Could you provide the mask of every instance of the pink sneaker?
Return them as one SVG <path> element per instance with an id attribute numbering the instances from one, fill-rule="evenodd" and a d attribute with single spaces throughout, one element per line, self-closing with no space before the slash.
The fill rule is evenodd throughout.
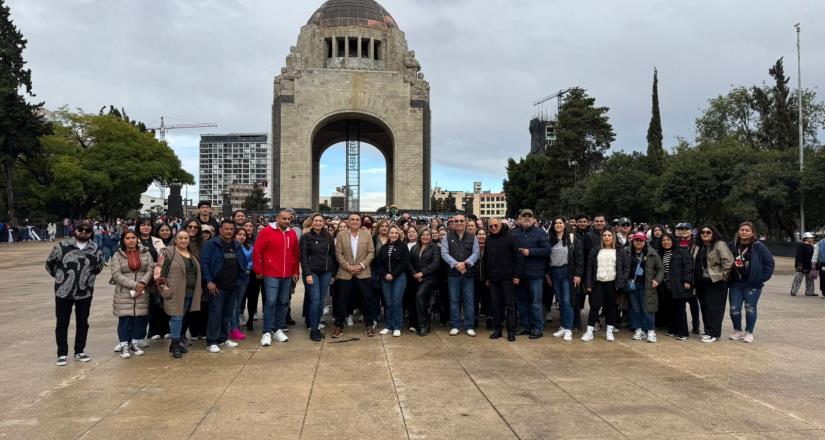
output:
<path id="1" fill-rule="evenodd" d="M 230 339 L 238 341 L 241 341 L 246 339 L 246 335 L 238 329 L 236 328 L 237 329 L 232 329 L 230 333 Z"/>

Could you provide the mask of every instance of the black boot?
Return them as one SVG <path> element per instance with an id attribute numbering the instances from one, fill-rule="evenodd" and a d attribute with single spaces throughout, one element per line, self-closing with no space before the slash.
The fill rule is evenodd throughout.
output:
<path id="1" fill-rule="evenodd" d="M 491 339 L 497 339 L 501 338 L 502 334 L 502 332 L 501 328 L 498 328 L 493 331 L 493 333 L 488 337 Z"/>
<path id="2" fill-rule="evenodd" d="M 181 358 L 182 356 L 180 340 L 178 339 L 172 339 L 170 345 L 170 350 L 172 354 L 173 358 Z"/>
<path id="3" fill-rule="evenodd" d="M 180 352 L 186 354 L 184 353 L 188 353 L 188 351 L 187 346 L 188 342 L 185 338 L 180 338 L 182 339 L 178 339 L 178 344 L 180 348 Z"/>
<path id="4" fill-rule="evenodd" d="M 310 339 L 313 341 L 318 342 L 322 340 L 321 333 L 320 335 L 320 330 L 316 329 L 312 329 L 310 332 Z"/>
<path id="5" fill-rule="evenodd" d="M 508 331 L 508 335 L 507 338 L 509 342 L 513 342 L 516 340 L 516 336 L 515 332 Z"/>

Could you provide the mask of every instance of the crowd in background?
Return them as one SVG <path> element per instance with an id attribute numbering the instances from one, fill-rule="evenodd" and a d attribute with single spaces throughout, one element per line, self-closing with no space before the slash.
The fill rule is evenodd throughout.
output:
<path id="1" fill-rule="evenodd" d="M 459 215 L 448 218 L 374 217 L 352 213 L 342 218 L 316 214 L 299 219 L 292 210 L 282 210 L 273 218 L 248 218 L 242 210 L 220 220 L 213 216 L 209 202 L 201 202 L 198 215 L 190 219 L 152 219 L 64 222 L 66 239 L 55 246 L 47 262 L 47 270 L 55 277 L 58 365 L 66 365 L 68 354 L 67 330 L 72 307 L 76 309 L 75 359 L 86 362 L 85 341 L 95 276 L 110 265 L 114 315 L 119 319 L 115 350 L 123 359 L 141 355 L 152 340 L 170 339 L 169 352 L 179 359 L 196 340 L 205 339 L 208 352 L 236 347 L 258 328 L 262 347 L 285 342 L 296 321 L 289 304 L 299 280 L 305 289 L 302 320 L 312 341 L 323 341 L 329 324 L 331 338 L 340 338 L 359 322 L 366 336 L 385 335 L 400 337 L 405 330 L 426 337 L 435 322 L 449 329 L 451 337 L 463 333 L 474 338 L 482 326 L 492 339 L 542 338 L 557 309 L 559 324 L 553 336 L 569 342 L 578 331 L 583 342 L 591 341 L 599 331 L 610 342 L 623 327 L 631 331 L 633 340 L 657 342 L 657 329 L 682 342 L 695 334 L 705 343 L 720 340 L 726 306 L 734 330 L 729 339 L 753 343 L 760 292 L 775 270 L 773 256 L 759 239 L 754 224 L 743 222 L 735 236 L 725 240 L 712 225 L 645 225 L 621 217 L 610 222 L 603 215 L 537 220 L 531 210 L 522 210 L 516 219 L 481 219 Z M 791 295 L 806 281 L 806 294 L 813 295 L 813 282 L 825 262 L 824 241 L 814 245 L 812 234 L 805 234 L 796 259 L 796 275 Z"/>

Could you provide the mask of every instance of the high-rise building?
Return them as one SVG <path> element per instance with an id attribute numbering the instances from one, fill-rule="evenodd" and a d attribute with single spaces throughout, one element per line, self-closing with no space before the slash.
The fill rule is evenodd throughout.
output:
<path id="1" fill-rule="evenodd" d="M 229 195 L 230 185 L 248 185 L 257 184 L 268 191 L 272 187 L 268 184 L 272 171 L 272 166 L 267 133 L 233 133 L 231 134 L 207 134 L 201 135 L 200 148 L 200 167 L 199 190 L 200 200 L 209 200 L 214 208 L 222 208 L 224 200 L 224 195 Z"/>

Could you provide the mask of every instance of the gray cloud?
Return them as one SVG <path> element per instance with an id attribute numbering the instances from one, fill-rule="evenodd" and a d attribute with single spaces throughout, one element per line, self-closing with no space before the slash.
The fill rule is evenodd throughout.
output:
<path id="1" fill-rule="evenodd" d="M 786 57 L 786 73 L 796 75 L 794 22 L 802 21 L 804 86 L 816 89 L 825 77 L 825 60 L 822 56 L 825 31 L 812 18 L 825 16 L 825 3 L 812 1 L 628 1 L 622 2 L 521 0 L 502 2 L 483 0 L 385 0 L 381 3 L 394 15 L 417 54 L 432 88 L 434 158 L 437 163 L 503 177 L 507 157 L 519 157 L 529 151 L 528 120 L 536 113 L 532 101 L 561 88 L 579 85 L 588 89 L 600 105 L 608 106 L 617 135 L 614 150 L 644 149 L 650 110 L 650 89 L 653 65 L 660 70 L 660 95 L 666 146 L 675 144 L 676 136 L 693 137 L 693 121 L 708 99 L 725 92 L 733 85 L 749 85 L 768 80 L 767 69 L 780 55 Z M 109 104 L 123 105 L 132 116 L 151 124 L 163 115 L 196 121 L 218 122 L 219 128 L 210 131 L 269 131 L 273 76 L 279 71 L 299 29 L 322 1 L 153 1 L 133 2 L 43 0 L 9 0 L 13 18 L 30 43 L 26 55 L 33 73 L 36 94 L 52 108 L 66 104 L 92 111 Z M 179 133 L 171 140 L 187 168 L 197 165 L 197 132 Z"/>

